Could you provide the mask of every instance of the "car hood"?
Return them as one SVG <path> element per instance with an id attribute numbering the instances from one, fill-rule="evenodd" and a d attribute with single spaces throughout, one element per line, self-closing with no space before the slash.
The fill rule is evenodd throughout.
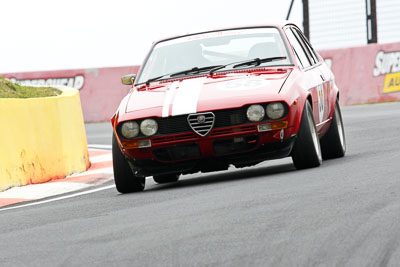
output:
<path id="1" fill-rule="evenodd" d="M 126 106 L 125 113 L 147 110 L 146 117 L 166 117 L 207 111 L 240 107 L 247 104 L 269 101 L 273 101 L 278 98 L 280 89 L 291 71 L 291 69 L 277 69 L 252 72 L 236 72 L 223 75 L 219 74 L 213 75 L 184 78 L 158 83 L 154 85 L 139 87 L 132 91 Z"/>

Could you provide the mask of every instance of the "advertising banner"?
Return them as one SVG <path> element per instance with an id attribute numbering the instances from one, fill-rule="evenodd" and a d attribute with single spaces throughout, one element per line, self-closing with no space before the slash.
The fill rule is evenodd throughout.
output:
<path id="1" fill-rule="evenodd" d="M 344 105 L 394 101 L 400 100 L 400 41 L 399 43 L 383 44 L 373 44 L 361 47 L 348 48 L 319 51 L 320 54 L 331 67 L 336 79 L 336 83 L 340 91 L 340 102 Z"/>

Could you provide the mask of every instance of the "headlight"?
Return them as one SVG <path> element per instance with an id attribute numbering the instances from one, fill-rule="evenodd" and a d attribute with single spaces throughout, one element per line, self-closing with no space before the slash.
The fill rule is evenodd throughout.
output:
<path id="1" fill-rule="evenodd" d="M 130 122 L 124 122 L 121 127 L 121 133 L 123 137 L 127 139 L 131 139 L 135 137 L 139 134 L 139 124 L 133 121 L 128 121 Z"/>
<path id="2" fill-rule="evenodd" d="M 158 127 L 158 125 L 156 121 L 152 119 L 146 119 L 142 121 L 140 125 L 140 129 L 143 134 L 147 136 L 151 136 L 157 133 Z"/>
<path id="3" fill-rule="evenodd" d="M 285 110 L 285 108 L 283 104 L 279 102 L 272 102 L 274 103 L 269 103 L 266 108 L 266 112 L 268 117 L 273 120 L 280 119 L 284 116 Z"/>
<path id="4" fill-rule="evenodd" d="M 247 110 L 247 117 L 250 121 L 254 122 L 258 122 L 262 120 L 264 118 L 265 114 L 264 108 L 260 105 L 256 104 L 258 105 L 251 105 Z"/>

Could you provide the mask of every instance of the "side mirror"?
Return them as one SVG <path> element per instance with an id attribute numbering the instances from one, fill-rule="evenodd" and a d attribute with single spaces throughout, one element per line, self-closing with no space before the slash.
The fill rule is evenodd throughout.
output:
<path id="1" fill-rule="evenodd" d="M 132 85 L 134 83 L 136 76 L 136 74 L 127 74 L 129 75 L 125 75 L 121 77 L 121 80 L 122 84 L 127 85 Z"/>

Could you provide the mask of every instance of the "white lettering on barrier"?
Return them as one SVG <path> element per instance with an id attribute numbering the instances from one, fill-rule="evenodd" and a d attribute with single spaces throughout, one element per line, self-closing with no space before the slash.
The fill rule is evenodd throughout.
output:
<path id="1" fill-rule="evenodd" d="M 45 79 L 41 78 L 37 79 L 23 79 L 19 80 L 15 78 L 11 78 L 9 79 L 11 82 L 26 86 L 65 86 L 74 88 L 78 90 L 80 90 L 83 86 L 85 81 L 85 77 L 82 75 L 77 75 L 74 77 L 69 77 L 51 78 Z"/>
<path id="2" fill-rule="evenodd" d="M 400 72 L 400 51 L 390 52 L 385 53 L 384 51 L 379 51 L 376 56 L 375 65 L 375 67 L 373 71 L 373 75 L 376 76 L 392 73 Z"/>

